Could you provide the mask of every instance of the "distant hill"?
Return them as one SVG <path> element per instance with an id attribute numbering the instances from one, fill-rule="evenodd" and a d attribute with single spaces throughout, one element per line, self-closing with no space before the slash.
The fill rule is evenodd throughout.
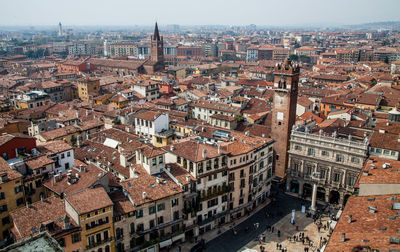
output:
<path id="1" fill-rule="evenodd" d="M 387 29 L 396 30 L 400 29 L 400 21 L 387 21 L 385 22 L 376 22 L 368 23 L 353 25 L 348 25 L 344 26 L 345 28 L 356 29 L 365 29 L 369 30 L 382 29 Z"/>

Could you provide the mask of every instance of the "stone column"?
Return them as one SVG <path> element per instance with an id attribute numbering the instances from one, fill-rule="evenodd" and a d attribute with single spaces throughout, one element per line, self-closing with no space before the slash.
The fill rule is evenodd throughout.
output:
<path id="1" fill-rule="evenodd" d="M 304 183 L 300 181 L 299 182 L 299 190 L 298 195 L 301 196 L 303 195 L 303 187 Z"/>
<path id="2" fill-rule="evenodd" d="M 311 209 L 314 213 L 316 210 L 316 203 L 317 191 L 317 187 L 316 183 L 313 184 L 312 199 L 311 205 Z"/>

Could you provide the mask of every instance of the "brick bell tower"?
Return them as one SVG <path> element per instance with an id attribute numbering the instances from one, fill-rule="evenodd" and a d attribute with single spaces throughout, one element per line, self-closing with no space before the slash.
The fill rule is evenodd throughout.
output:
<path id="1" fill-rule="evenodd" d="M 151 38 L 151 47 L 150 49 L 151 53 L 150 58 L 152 62 L 159 63 L 164 63 L 163 46 L 163 37 L 159 35 L 159 32 L 157 22 L 155 24 L 154 33 L 152 37 Z"/>
<path id="2" fill-rule="evenodd" d="M 298 90 L 298 84 L 300 71 L 300 67 L 287 58 L 283 63 L 277 64 L 274 68 L 274 93 L 271 126 L 271 138 L 275 140 L 274 147 L 275 157 L 274 162 L 275 166 L 275 175 L 280 178 L 286 178 L 286 170 L 288 163 L 288 158 L 289 140 L 292 127 L 295 123 L 296 115 L 296 109 Z"/>

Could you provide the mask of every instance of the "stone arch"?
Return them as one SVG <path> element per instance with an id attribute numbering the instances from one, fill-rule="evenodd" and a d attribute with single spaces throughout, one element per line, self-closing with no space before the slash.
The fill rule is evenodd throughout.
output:
<path id="1" fill-rule="evenodd" d="M 303 188 L 303 195 L 305 198 L 313 196 L 312 195 L 313 186 L 312 185 L 308 183 L 304 183 Z"/>
<path id="2" fill-rule="evenodd" d="M 325 198 L 326 192 L 325 188 L 321 187 L 317 187 L 317 196 L 316 194 L 317 200 L 324 201 L 324 203 L 326 199 Z"/>
<path id="3" fill-rule="evenodd" d="M 351 195 L 349 194 L 345 194 L 344 197 L 343 202 L 343 206 L 345 206 L 348 200 Z"/>
<path id="4" fill-rule="evenodd" d="M 339 192 L 335 190 L 331 190 L 330 192 L 329 199 L 329 203 L 332 204 L 339 204 L 340 200 L 340 194 Z"/>
<path id="5" fill-rule="evenodd" d="M 298 194 L 299 192 L 300 185 L 298 181 L 296 180 L 291 180 L 290 185 L 290 192 Z"/>

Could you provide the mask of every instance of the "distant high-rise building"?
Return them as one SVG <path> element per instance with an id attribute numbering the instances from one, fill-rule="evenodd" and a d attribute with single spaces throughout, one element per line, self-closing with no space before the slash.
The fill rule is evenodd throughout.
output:
<path id="1" fill-rule="evenodd" d="M 274 145 L 275 157 L 275 174 L 277 177 L 284 178 L 286 177 L 286 169 L 288 161 L 288 155 L 289 141 L 291 130 L 295 122 L 296 116 L 296 106 L 297 102 L 298 86 L 300 67 L 288 59 L 282 64 L 277 64 L 274 69 L 274 92 L 271 129 L 271 138 L 276 141 Z"/>
<path id="2" fill-rule="evenodd" d="M 62 26 L 61 22 L 59 22 L 58 36 L 63 36 L 63 33 Z"/>

